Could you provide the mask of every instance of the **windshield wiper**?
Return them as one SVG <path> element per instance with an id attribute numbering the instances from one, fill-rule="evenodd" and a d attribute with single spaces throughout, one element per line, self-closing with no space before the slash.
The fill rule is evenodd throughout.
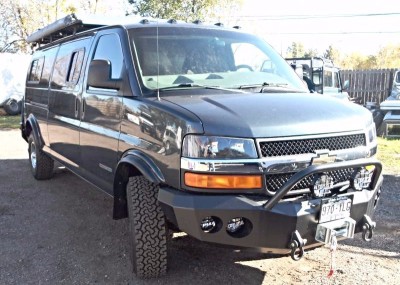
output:
<path id="1" fill-rule="evenodd" d="M 255 84 L 243 85 L 239 86 L 239 89 L 249 89 L 256 88 L 273 87 L 285 87 L 289 85 L 286 83 L 271 83 L 265 82 L 261 84 Z"/>
<path id="2" fill-rule="evenodd" d="M 162 91 L 178 89 L 200 88 L 206 89 L 210 89 L 228 91 L 232 91 L 232 89 L 228 89 L 216 86 L 203 85 L 194 83 L 182 83 L 180 84 L 166 87 L 162 87 L 156 90 L 157 91 Z"/>
<path id="3" fill-rule="evenodd" d="M 180 84 L 174 85 L 166 87 L 162 87 L 157 90 L 161 91 L 174 89 L 189 88 L 208 88 L 208 86 L 203 86 L 198 84 L 192 83 L 182 83 Z"/>
<path id="4" fill-rule="evenodd" d="M 276 91 L 276 89 L 283 89 L 276 92 L 303 92 L 299 90 L 291 88 L 288 83 L 271 83 L 265 82 L 261 84 L 257 84 L 243 85 L 239 86 L 239 89 L 249 89 L 260 88 L 260 93 L 264 93 L 266 90 L 271 91 Z"/>

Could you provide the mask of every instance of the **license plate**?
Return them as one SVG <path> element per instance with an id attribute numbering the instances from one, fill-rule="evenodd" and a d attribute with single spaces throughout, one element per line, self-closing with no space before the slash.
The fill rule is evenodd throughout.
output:
<path id="1" fill-rule="evenodd" d="M 348 217 L 350 217 L 350 213 L 352 202 L 353 201 L 349 198 L 343 198 L 339 199 L 336 199 L 326 200 L 322 202 L 319 223 L 327 222 L 335 220 L 342 219 Z"/>

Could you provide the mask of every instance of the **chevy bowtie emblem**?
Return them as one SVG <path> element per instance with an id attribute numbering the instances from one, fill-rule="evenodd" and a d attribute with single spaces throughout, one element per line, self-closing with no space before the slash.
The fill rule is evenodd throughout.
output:
<path id="1" fill-rule="evenodd" d="M 311 165 L 320 165 L 324 164 L 331 163 L 335 162 L 336 158 L 336 155 L 329 155 L 329 153 L 327 152 L 316 152 L 316 156 L 312 158 L 311 163 Z"/>

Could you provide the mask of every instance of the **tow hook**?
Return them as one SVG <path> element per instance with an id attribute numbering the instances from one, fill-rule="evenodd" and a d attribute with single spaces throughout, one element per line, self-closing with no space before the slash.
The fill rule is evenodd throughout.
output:
<path id="1" fill-rule="evenodd" d="M 374 230 L 376 226 L 376 222 L 373 222 L 371 218 L 367 215 L 364 215 L 364 222 L 362 227 L 363 231 L 362 236 L 363 239 L 368 242 L 371 241 L 373 234 L 373 230 Z"/>
<path id="2" fill-rule="evenodd" d="M 296 229 L 296 231 L 292 233 L 292 236 L 291 241 L 289 245 L 289 247 L 291 250 L 291 255 L 290 253 L 291 258 L 295 261 L 299 261 L 304 255 L 304 248 L 303 248 L 307 242 L 307 239 L 302 239 L 302 238 L 299 232 Z"/>

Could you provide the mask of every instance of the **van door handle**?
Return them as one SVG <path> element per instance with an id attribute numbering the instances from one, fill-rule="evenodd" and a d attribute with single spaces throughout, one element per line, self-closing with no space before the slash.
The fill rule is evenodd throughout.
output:
<path id="1" fill-rule="evenodd" d="M 75 102 L 75 117 L 78 117 L 78 113 L 79 103 L 79 99 L 80 98 L 76 97 Z"/>
<path id="2" fill-rule="evenodd" d="M 86 101 L 83 97 L 82 99 L 82 120 L 84 118 L 86 106 Z"/>

